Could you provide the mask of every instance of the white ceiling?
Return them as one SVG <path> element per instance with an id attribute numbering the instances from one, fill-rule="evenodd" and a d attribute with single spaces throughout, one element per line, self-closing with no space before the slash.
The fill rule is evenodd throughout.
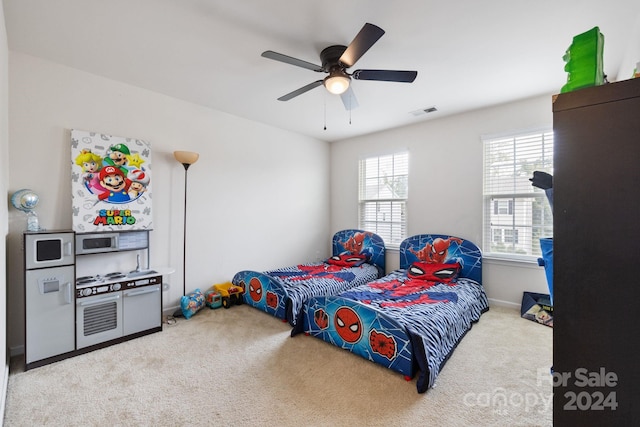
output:
<path id="1" fill-rule="evenodd" d="M 485 1 L 383 0 L 107 0 L 3 0 L 9 48 L 75 68 L 323 140 L 333 141 L 523 98 L 558 92 L 567 79 L 562 58 L 574 35 L 598 26 L 605 37 L 604 68 L 611 81 L 631 76 L 616 76 L 640 20 L 640 0 L 489 0 Z M 319 51 L 332 44 L 348 44 L 367 21 L 381 27 L 387 32 L 349 71 L 361 68 L 417 70 L 419 75 L 413 84 L 353 80 L 352 86 L 360 106 L 349 114 L 338 96 L 329 94 L 322 86 L 284 103 L 276 98 L 324 76 L 313 71 L 260 57 L 263 51 L 271 50 L 320 65 Z M 412 112 L 436 105 L 438 112 L 416 117 Z"/>

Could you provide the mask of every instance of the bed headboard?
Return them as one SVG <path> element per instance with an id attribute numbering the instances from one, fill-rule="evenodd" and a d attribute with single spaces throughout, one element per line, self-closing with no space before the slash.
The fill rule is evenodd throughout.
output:
<path id="1" fill-rule="evenodd" d="M 385 271 L 385 245 L 383 239 L 378 235 L 374 233 L 355 229 L 349 229 L 336 232 L 333 237 L 332 244 L 332 255 L 338 255 L 347 252 L 355 254 L 366 254 L 370 256 L 370 262 L 381 269 L 383 275 Z"/>
<path id="2" fill-rule="evenodd" d="M 402 242 L 400 246 L 400 268 L 407 269 L 414 261 L 439 262 L 459 262 L 462 267 L 459 277 L 466 277 L 482 283 L 482 256 L 480 248 L 472 242 L 464 239 L 453 236 L 434 234 L 422 234 L 409 237 Z"/>

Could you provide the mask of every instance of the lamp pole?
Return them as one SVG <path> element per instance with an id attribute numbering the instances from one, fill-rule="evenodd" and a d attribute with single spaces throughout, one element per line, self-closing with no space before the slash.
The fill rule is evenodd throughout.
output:
<path id="1" fill-rule="evenodd" d="M 184 200 L 183 223 L 183 296 L 186 296 L 186 239 L 187 221 L 186 217 L 187 213 L 187 194 L 188 170 L 190 166 L 198 160 L 200 154 L 186 151 L 175 151 L 174 154 L 175 159 L 183 165 L 185 173 L 184 176 Z M 180 303 L 178 308 L 174 313 L 174 317 L 179 317 L 183 316 L 181 305 Z"/>
<path id="2" fill-rule="evenodd" d="M 183 296 L 186 295 L 186 238 L 187 222 L 186 218 L 187 210 L 187 183 L 188 175 L 187 171 L 190 165 L 187 163 L 183 163 L 184 168 L 185 172 L 184 179 L 184 199 L 183 222 Z"/>

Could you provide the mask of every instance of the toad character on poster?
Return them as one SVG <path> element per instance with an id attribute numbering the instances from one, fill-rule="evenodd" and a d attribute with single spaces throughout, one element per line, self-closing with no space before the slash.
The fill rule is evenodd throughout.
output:
<path id="1" fill-rule="evenodd" d="M 111 231 L 152 230 L 151 163 L 151 151 L 150 144 L 140 139 L 125 138 L 79 130 L 71 130 L 72 200 L 73 230 L 79 233 Z"/>

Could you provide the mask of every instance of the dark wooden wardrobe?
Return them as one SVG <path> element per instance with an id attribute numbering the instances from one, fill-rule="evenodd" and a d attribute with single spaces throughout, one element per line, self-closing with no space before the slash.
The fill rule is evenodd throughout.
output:
<path id="1" fill-rule="evenodd" d="M 640 78 L 559 94 L 553 102 L 554 140 L 554 328 L 553 347 L 554 389 L 553 408 L 554 426 L 640 426 L 640 292 Z"/>

